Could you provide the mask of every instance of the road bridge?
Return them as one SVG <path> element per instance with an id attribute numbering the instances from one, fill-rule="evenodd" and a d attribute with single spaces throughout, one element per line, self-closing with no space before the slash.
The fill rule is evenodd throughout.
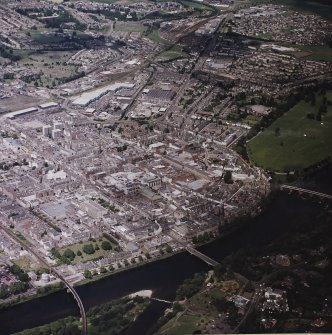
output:
<path id="1" fill-rule="evenodd" d="M 299 187 L 287 185 L 281 185 L 281 189 L 284 190 L 296 191 L 296 192 L 300 193 L 304 193 L 316 196 L 321 198 L 325 198 L 330 199 L 332 200 L 332 195 L 327 194 L 310 190 L 301 188 Z"/>
<path id="2" fill-rule="evenodd" d="M 208 256 L 202 253 L 196 249 L 188 245 L 185 248 L 189 253 L 199 258 L 209 265 L 213 266 L 214 267 L 218 265 L 219 265 L 219 263 Z"/>
<path id="3" fill-rule="evenodd" d="M 25 249 L 38 259 L 42 264 L 46 266 L 46 268 L 50 268 L 53 273 L 62 281 L 67 288 L 73 295 L 79 307 L 81 316 L 82 328 L 82 333 L 83 335 L 87 335 L 87 320 L 85 311 L 83 303 L 74 287 L 65 279 L 63 275 L 49 265 L 43 257 L 30 246 L 25 243 L 21 240 L 10 230 L 4 226 L 0 224 L 0 229 L 1 229 L 14 240 L 18 243 Z"/>

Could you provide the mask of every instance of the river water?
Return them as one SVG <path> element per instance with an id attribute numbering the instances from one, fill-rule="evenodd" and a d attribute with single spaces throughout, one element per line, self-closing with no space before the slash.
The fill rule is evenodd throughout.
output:
<path id="1" fill-rule="evenodd" d="M 130 293 L 145 289 L 151 289 L 154 297 L 167 300 L 173 300 L 178 286 L 186 278 L 190 277 L 195 273 L 208 270 L 209 266 L 197 258 L 187 253 L 182 253 L 169 258 L 117 274 L 83 286 L 76 288 L 86 308 L 107 302 L 113 299 L 121 297 Z M 246 246 L 254 246 L 262 249 L 270 243 L 285 234 L 291 232 L 296 233 L 296 227 L 301 220 L 311 220 L 315 222 L 318 214 L 323 208 L 317 204 L 317 199 L 304 199 L 296 195 L 291 195 L 280 191 L 264 213 L 238 232 L 205 246 L 199 249 L 219 262 L 226 256 Z M 64 291 L 60 291 L 25 303 L 10 307 L 0 311 L 0 334 L 4 335 L 40 325 L 71 315 L 78 315 L 78 308 L 72 296 Z M 167 304 L 153 301 L 148 308 L 124 334 L 129 335 L 146 334 L 148 330 L 163 313 L 168 306 Z M 324 189 L 325 193 L 332 194 L 332 170 L 324 171 L 315 180 L 315 190 Z"/>

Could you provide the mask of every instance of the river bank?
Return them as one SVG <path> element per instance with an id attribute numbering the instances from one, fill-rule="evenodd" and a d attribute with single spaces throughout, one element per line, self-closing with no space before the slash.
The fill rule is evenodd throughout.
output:
<path id="1" fill-rule="evenodd" d="M 156 262 L 152 262 L 136 268 L 121 272 L 81 286 L 76 287 L 86 309 L 123 296 L 142 290 L 153 290 L 152 297 L 173 301 L 177 287 L 187 278 L 198 272 L 207 271 L 210 267 L 199 259 L 186 253 L 180 253 Z M 291 230 L 298 220 L 311 219 L 313 223 L 320 210 L 316 203 L 309 199 L 302 199 L 295 195 L 279 192 L 269 205 L 266 211 L 238 231 L 226 237 L 199 248 L 199 250 L 218 261 L 235 252 L 245 245 L 254 245 L 258 247 L 263 247 L 283 234 Z M 35 327 L 71 315 L 78 316 L 78 311 L 76 303 L 71 296 L 64 291 L 59 291 L 43 297 L 3 309 L 0 314 L 1 333 L 5 335 L 27 328 Z M 150 318 L 142 315 L 136 322 L 141 325 L 140 331 L 135 328 L 137 333 L 144 334 L 154 321 Z M 158 318 L 168 306 L 161 303 L 152 303 L 147 310 Z M 130 333 L 130 329 L 126 329 L 126 335 L 135 333 Z M 11 322 L 17 319 L 20 315 L 19 322 Z"/>

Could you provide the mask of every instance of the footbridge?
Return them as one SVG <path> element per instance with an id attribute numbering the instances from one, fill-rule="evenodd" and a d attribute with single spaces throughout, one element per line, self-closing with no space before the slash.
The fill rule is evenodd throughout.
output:
<path id="1" fill-rule="evenodd" d="M 154 297 L 150 298 L 150 299 L 155 301 L 162 302 L 170 304 L 174 304 L 172 303 L 174 302 L 167 300 L 156 298 L 152 298 Z"/>
<path id="2" fill-rule="evenodd" d="M 322 198 L 324 198 L 332 200 L 332 195 L 327 194 L 310 190 L 288 185 L 281 185 L 281 189 L 293 191 L 300 193 L 304 193 Z"/>

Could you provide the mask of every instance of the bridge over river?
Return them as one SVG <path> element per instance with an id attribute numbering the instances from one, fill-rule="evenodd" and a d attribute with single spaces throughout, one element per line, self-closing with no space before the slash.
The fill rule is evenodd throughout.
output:
<path id="1" fill-rule="evenodd" d="M 306 189 L 294 186 L 288 185 L 281 185 L 281 189 L 284 190 L 294 191 L 300 193 L 304 193 L 322 198 L 332 199 L 332 195 L 327 194 Z"/>

